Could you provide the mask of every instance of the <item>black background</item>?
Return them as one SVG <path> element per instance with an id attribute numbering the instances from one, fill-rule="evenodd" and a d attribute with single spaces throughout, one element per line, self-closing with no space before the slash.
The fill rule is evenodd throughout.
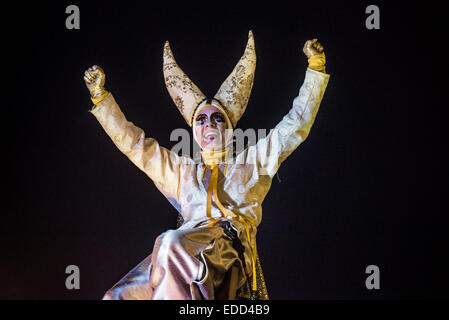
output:
<path id="1" fill-rule="evenodd" d="M 258 57 L 254 87 L 247 110 L 238 124 L 239 128 L 273 128 L 290 109 L 304 78 L 307 61 L 301 50 L 305 41 L 317 37 L 325 48 L 330 81 L 310 136 L 282 165 L 263 206 L 263 219 L 258 231 L 258 250 L 271 299 L 364 299 L 447 298 L 448 266 L 444 259 L 447 254 L 446 193 L 446 94 L 447 36 L 443 10 L 437 3 L 325 2 L 320 1 L 270 2 L 183 2 L 40 1 L 32 3 L 18 2 L 2 9 L 3 69 L 4 75 L 2 125 L 4 204 L 1 217 L 2 251 L 0 269 L 2 280 L 0 299 L 100 299 L 109 288 L 152 251 L 154 239 L 163 231 L 175 227 L 177 212 L 157 190 L 149 178 L 120 153 L 89 111 L 91 104 L 82 73 L 93 64 L 101 65 L 107 74 L 106 86 L 113 94 L 127 117 L 167 149 L 177 143 L 168 139 L 174 128 L 188 128 L 165 89 L 162 73 L 162 50 L 165 40 L 169 40 L 179 64 L 206 95 L 212 96 L 243 53 L 248 31 L 253 29 Z M 72 264 L 79 266 L 81 273 L 81 290 L 65 289 L 65 267 Z M 380 267 L 381 290 L 365 289 L 365 268 L 372 264 Z M 67 30 L 65 8 L 70 4 L 78 5 L 81 12 L 81 30 Z M 380 7 L 381 30 L 367 30 L 365 8 L 372 3 Z"/>

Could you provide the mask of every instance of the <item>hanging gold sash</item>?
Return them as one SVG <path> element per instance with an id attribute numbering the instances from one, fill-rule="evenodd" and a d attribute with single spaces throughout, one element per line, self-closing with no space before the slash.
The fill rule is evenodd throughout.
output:
<path id="1" fill-rule="evenodd" d="M 253 246 L 251 246 L 251 239 L 248 224 L 255 224 L 243 217 L 227 210 L 222 204 L 219 199 L 217 190 L 218 176 L 218 171 L 219 163 L 225 159 L 229 148 L 218 151 L 200 151 L 205 162 L 211 169 L 211 175 L 207 192 L 207 200 L 206 213 L 210 220 L 208 225 L 212 226 L 223 219 L 222 218 L 218 219 L 211 217 L 212 194 L 215 203 L 222 213 L 225 218 L 232 217 L 240 221 L 244 226 L 249 244 L 253 251 L 252 258 L 252 268 L 253 280 L 252 287 L 254 291 L 257 290 L 256 269 L 256 262 L 257 252 L 256 237 L 253 238 Z M 225 165 L 225 174 L 226 176 L 227 163 Z M 204 167 L 203 176 L 206 168 Z"/>

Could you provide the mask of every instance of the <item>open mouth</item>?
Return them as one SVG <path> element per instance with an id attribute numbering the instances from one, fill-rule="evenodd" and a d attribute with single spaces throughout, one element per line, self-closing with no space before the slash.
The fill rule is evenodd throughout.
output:
<path id="1" fill-rule="evenodd" d="M 207 133 L 203 135 L 203 139 L 207 141 L 212 141 L 218 138 L 219 137 L 218 132 L 207 132 Z"/>

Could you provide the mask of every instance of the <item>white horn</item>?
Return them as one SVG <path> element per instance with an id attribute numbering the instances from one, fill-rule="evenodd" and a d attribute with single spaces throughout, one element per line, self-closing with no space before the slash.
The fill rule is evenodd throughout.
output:
<path id="1" fill-rule="evenodd" d="M 252 88 L 254 79 L 256 64 L 256 56 L 254 38 L 252 31 L 249 31 L 248 40 L 243 56 L 242 56 L 232 72 L 223 83 L 214 98 L 222 103 L 228 110 L 232 117 L 231 121 L 232 121 L 234 128 L 244 112 L 248 103 Z"/>
<path id="2" fill-rule="evenodd" d="M 204 94 L 201 91 L 180 68 L 176 62 L 168 41 L 164 45 L 163 62 L 163 72 L 166 86 L 170 95 L 189 126 L 192 126 L 192 117 L 196 107 L 206 98 Z"/>

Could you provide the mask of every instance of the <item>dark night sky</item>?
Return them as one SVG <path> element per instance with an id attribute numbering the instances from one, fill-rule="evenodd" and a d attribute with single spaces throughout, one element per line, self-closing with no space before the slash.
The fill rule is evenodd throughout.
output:
<path id="1" fill-rule="evenodd" d="M 239 5 L 229 2 L 201 4 L 191 1 L 181 6 L 171 2 L 42 1 L 32 4 L 18 4 L 3 11 L 4 52 L 3 71 L 8 83 L 4 96 L 3 117 L 4 200 L 2 219 L 1 299 L 100 299 L 109 288 L 152 251 L 155 238 L 167 229 L 175 227 L 177 213 L 145 174 L 138 169 L 117 149 L 96 120 L 88 111 L 92 106 L 82 77 L 84 70 L 94 64 L 102 65 L 107 75 L 106 86 L 114 95 L 127 118 L 168 149 L 176 143 L 168 139 L 174 128 L 188 128 L 165 88 L 162 73 L 162 50 L 165 40 L 169 40 L 179 65 L 208 96 L 213 95 L 243 53 L 249 29 L 253 29 L 258 57 L 254 87 L 247 110 L 238 124 L 239 128 L 273 128 L 289 110 L 303 81 L 307 64 L 301 49 L 306 40 L 317 37 L 325 48 L 330 81 L 310 136 L 282 165 L 263 206 L 263 219 L 258 232 L 258 249 L 271 299 L 358 299 L 447 298 L 448 266 L 442 259 L 447 255 L 446 188 L 440 184 L 447 181 L 446 139 L 447 127 L 443 111 L 447 108 L 445 68 L 448 56 L 442 9 L 435 5 L 421 6 L 407 2 L 387 6 L 383 3 L 302 1 Z M 79 266 L 81 273 L 81 290 L 68 291 L 65 287 L 65 267 L 72 264 Z M 365 287 L 365 267 L 378 264 L 381 274 L 381 290 L 368 291 Z M 66 30 L 65 7 L 77 3 L 81 12 L 81 30 Z M 379 4 L 381 16 L 381 30 L 367 30 L 365 8 L 370 4 Z"/>

